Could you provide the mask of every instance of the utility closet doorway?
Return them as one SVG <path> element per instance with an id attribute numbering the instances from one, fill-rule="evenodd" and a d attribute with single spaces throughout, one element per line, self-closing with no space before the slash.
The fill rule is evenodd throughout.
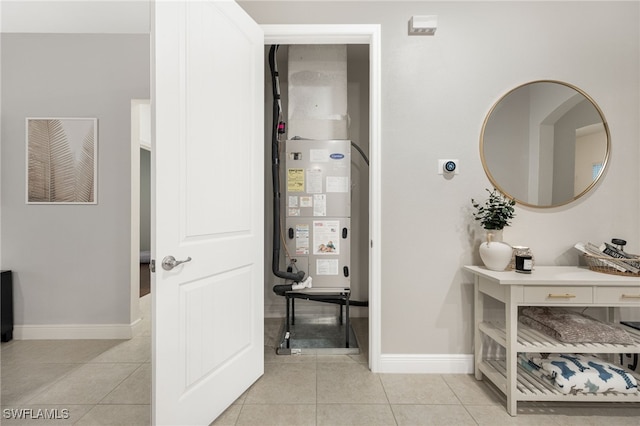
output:
<path id="1" fill-rule="evenodd" d="M 351 158 L 351 236 L 352 240 L 350 276 L 351 280 L 352 300 L 368 301 L 368 269 L 369 185 L 368 166 L 362 156 L 352 147 Z M 348 127 L 349 139 L 359 146 L 368 157 L 369 147 L 369 46 L 362 44 L 346 45 L 347 53 L 347 79 Z M 265 138 L 267 142 L 265 150 L 265 232 L 265 260 L 268 288 L 265 288 L 265 317 L 278 317 L 284 314 L 283 298 L 274 294 L 270 288 L 281 280 L 273 276 L 271 270 L 272 208 L 273 198 L 272 193 L 270 148 L 272 115 L 272 87 L 268 62 L 265 67 Z M 279 45 L 277 59 L 284 121 L 288 116 L 288 77 L 289 45 Z M 334 305 L 302 301 L 296 302 L 296 312 L 301 315 L 310 314 L 332 314 L 336 309 Z M 367 307 L 351 307 L 351 317 L 368 317 Z M 286 139 L 297 137 L 306 138 L 305 134 L 287 134 Z M 286 185 L 286 177 L 281 166 L 281 184 Z M 265 58 L 268 58 L 269 46 L 265 46 Z M 322 91 L 322 86 L 316 89 Z"/>
<path id="2" fill-rule="evenodd" d="M 354 147 L 351 151 L 351 220 L 350 227 L 351 243 L 350 276 L 351 300 L 370 302 L 370 307 L 350 306 L 350 318 L 365 322 L 368 329 L 369 340 L 359 342 L 361 354 L 369 354 L 369 368 L 375 371 L 379 354 L 379 317 L 374 317 L 378 312 L 379 301 L 371 302 L 371 249 L 372 241 L 370 217 L 371 207 L 370 164 L 371 150 L 371 120 L 372 114 L 371 90 L 379 86 L 372 84 L 371 44 L 362 44 L 328 43 L 319 44 L 345 46 L 347 51 L 347 74 L 348 138 L 362 150 L 362 154 Z M 265 240 L 265 273 L 264 310 L 266 319 L 280 318 L 284 321 L 286 301 L 284 297 L 276 295 L 272 289 L 275 284 L 283 284 L 283 280 L 272 274 L 273 197 L 271 153 L 273 102 L 273 92 L 270 67 L 268 61 L 271 44 L 267 31 L 265 42 Z M 279 47 L 277 53 L 277 66 L 279 78 L 283 121 L 288 122 L 288 68 L 290 43 L 277 43 Z M 295 315 L 324 317 L 340 314 L 338 305 L 300 299 L 295 302 Z M 280 180 L 283 205 L 287 185 L 283 154 L 284 140 L 299 137 L 305 139 L 305 134 L 291 134 L 287 132 L 281 140 L 281 171 Z M 287 265 L 286 253 L 283 249 L 280 260 L 281 270 L 285 270 Z M 287 207 L 282 205 L 281 227 L 285 233 L 284 222 Z M 306 44 L 297 41 L 291 44 Z M 373 295 L 378 287 L 374 285 Z"/>

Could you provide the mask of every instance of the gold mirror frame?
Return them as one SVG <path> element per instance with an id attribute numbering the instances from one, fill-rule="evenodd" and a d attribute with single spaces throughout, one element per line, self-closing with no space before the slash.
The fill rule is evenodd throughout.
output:
<path id="1" fill-rule="evenodd" d="M 483 168 L 492 185 L 501 192 L 521 205 L 538 208 L 552 208 L 568 204 L 580 198 L 593 188 L 603 175 L 606 169 L 610 155 L 611 143 L 609 128 L 606 120 L 602 111 L 593 99 L 585 92 L 579 88 L 571 84 L 565 82 L 553 80 L 536 80 L 519 85 L 512 89 L 505 94 L 492 106 L 484 120 L 480 137 L 480 154 Z M 554 203 L 540 205 L 533 203 L 528 199 L 524 200 L 512 195 L 504 187 L 505 185 L 497 181 L 489 169 L 489 165 L 485 156 L 485 145 L 487 142 L 485 139 L 487 128 L 494 113 L 502 102 L 508 97 L 518 90 L 539 83 L 548 83 L 557 84 L 573 90 L 584 97 L 593 107 L 599 116 L 606 136 L 606 144 L 604 157 L 602 160 L 602 165 L 598 173 L 588 186 L 577 194 L 574 193 L 573 197 Z"/>

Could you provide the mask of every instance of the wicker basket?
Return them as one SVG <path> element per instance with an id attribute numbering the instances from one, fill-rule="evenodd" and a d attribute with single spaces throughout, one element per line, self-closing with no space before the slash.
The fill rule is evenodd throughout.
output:
<path id="1" fill-rule="evenodd" d="M 612 264 L 612 260 L 616 260 L 609 256 L 598 256 L 584 253 L 584 258 L 587 265 L 591 270 L 604 273 L 625 276 L 640 277 L 640 272 L 636 273 L 627 271 L 621 271 L 616 268 Z M 629 260 L 640 262 L 640 257 L 633 255 L 631 256 L 635 256 Z"/>

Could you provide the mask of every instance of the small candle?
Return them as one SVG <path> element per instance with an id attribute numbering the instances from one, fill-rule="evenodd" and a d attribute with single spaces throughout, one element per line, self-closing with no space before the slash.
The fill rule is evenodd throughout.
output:
<path id="1" fill-rule="evenodd" d="M 515 268 L 516 272 L 523 273 L 531 273 L 532 267 L 532 255 L 516 255 L 515 260 Z"/>

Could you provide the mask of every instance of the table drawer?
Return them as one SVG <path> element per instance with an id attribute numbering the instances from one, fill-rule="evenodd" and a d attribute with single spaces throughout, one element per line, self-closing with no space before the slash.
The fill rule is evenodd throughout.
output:
<path id="1" fill-rule="evenodd" d="M 640 287 L 598 287 L 596 290 L 596 303 L 610 304 L 621 304 L 640 305 Z"/>
<path id="2" fill-rule="evenodd" d="M 524 303 L 565 304 L 578 304 L 593 303 L 593 288 L 589 286 L 573 286 L 569 287 L 549 286 L 529 286 L 524 288 Z"/>

